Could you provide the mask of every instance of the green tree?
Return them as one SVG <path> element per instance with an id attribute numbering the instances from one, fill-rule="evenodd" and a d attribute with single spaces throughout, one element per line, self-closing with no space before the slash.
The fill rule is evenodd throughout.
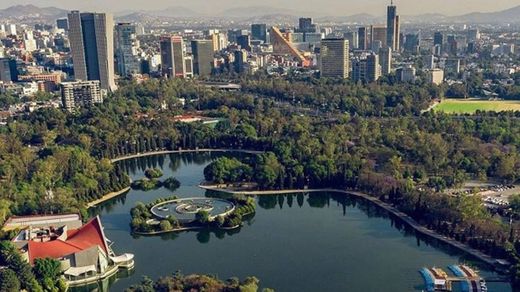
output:
<path id="1" fill-rule="evenodd" d="M 206 224 L 210 222 L 209 214 L 208 212 L 204 210 L 201 210 L 196 213 L 195 218 L 198 222 L 202 224 Z"/>
<path id="2" fill-rule="evenodd" d="M 161 231 L 171 231 L 173 228 L 171 223 L 167 220 L 162 220 L 160 223 L 160 227 Z"/>
<path id="3" fill-rule="evenodd" d="M 16 292 L 20 291 L 21 286 L 16 274 L 12 269 L 7 268 L 5 269 L 0 269 L 0 291 L 11 292 Z"/>

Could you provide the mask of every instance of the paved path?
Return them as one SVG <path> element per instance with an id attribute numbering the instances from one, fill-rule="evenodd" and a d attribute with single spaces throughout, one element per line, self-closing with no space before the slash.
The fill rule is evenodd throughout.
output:
<path id="1" fill-rule="evenodd" d="M 352 195 L 363 198 L 377 205 L 398 217 L 418 232 L 433 238 L 457 248 L 469 254 L 494 267 L 498 267 L 496 259 L 480 251 L 470 247 L 467 245 L 448 237 L 439 234 L 432 230 L 431 230 L 420 224 L 408 215 L 400 211 L 391 205 L 365 193 L 354 191 L 328 188 L 318 189 L 303 189 L 281 190 L 255 191 L 236 191 L 225 189 L 221 189 L 210 186 L 199 185 L 203 189 L 219 191 L 231 194 L 256 195 L 274 195 L 307 192 L 305 193 L 314 192 L 334 192 Z"/>
<path id="2" fill-rule="evenodd" d="M 262 151 L 247 150 L 237 149 L 213 149 L 203 148 L 201 149 L 197 149 L 175 150 L 168 150 L 149 152 L 140 153 L 132 155 L 124 156 L 112 159 L 111 161 L 112 163 L 124 160 L 135 158 L 150 156 L 156 155 L 160 155 L 176 153 L 182 153 L 205 152 L 238 152 L 254 154 L 258 154 L 265 153 Z"/>
<path id="3" fill-rule="evenodd" d="M 110 199 L 114 198 L 130 190 L 131 187 L 127 187 L 119 191 L 109 193 L 98 199 L 88 203 L 87 205 L 87 209 L 95 206 Z"/>

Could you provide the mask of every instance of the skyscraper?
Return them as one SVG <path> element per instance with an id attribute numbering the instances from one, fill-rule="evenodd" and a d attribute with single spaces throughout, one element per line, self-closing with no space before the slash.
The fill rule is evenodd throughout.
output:
<path id="1" fill-rule="evenodd" d="M 420 33 L 416 33 L 418 34 L 406 34 L 405 39 L 404 45 L 403 46 L 405 51 L 417 54 L 419 50 L 420 46 Z"/>
<path id="2" fill-rule="evenodd" d="M 328 38 L 321 41 L 320 61 L 320 69 L 321 77 L 340 78 L 349 78 L 349 45 L 348 41 L 342 38 Z"/>
<path id="3" fill-rule="evenodd" d="M 358 49 L 361 50 L 368 50 L 368 43 L 369 39 L 368 38 L 368 31 L 367 27 L 359 27 L 358 30 Z"/>
<path id="4" fill-rule="evenodd" d="M 252 40 L 260 40 L 264 42 L 265 43 L 267 43 L 267 28 L 266 24 L 252 24 L 251 27 Z"/>
<path id="5" fill-rule="evenodd" d="M 377 54 L 368 54 L 366 64 L 367 68 L 366 72 L 367 72 L 366 78 L 367 82 L 374 82 L 378 80 L 380 78 L 381 74 L 381 67 L 379 63 L 379 58 Z"/>
<path id="6" fill-rule="evenodd" d="M 344 38 L 349 41 L 349 45 L 350 49 L 357 49 L 358 47 L 358 32 L 356 31 L 352 31 L 350 32 L 345 32 L 344 34 Z"/>
<path id="7" fill-rule="evenodd" d="M 381 73 L 384 75 L 388 74 L 391 72 L 392 60 L 392 49 L 389 47 L 383 47 L 379 52 L 379 63 L 381 67 Z"/>
<path id="8" fill-rule="evenodd" d="M 313 23 L 313 19 L 311 18 L 299 18 L 299 23 L 298 32 L 307 33 L 313 33 L 318 31 L 317 25 Z"/>
<path id="9" fill-rule="evenodd" d="M 241 48 L 247 51 L 251 51 L 251 45 L 250 36 L 248 35 L 240 35 L 238 36 L 237 37 L 237 43 Z"/>
<path id="10" fill-rule="evenodd" d="M 193 68 L 194 74 L 199 76 L 210 75 L 212 72 L 214 52 L 212 40 L 193 40 L 191 43 L 192 52 L 193 56 Z"/>
<path id="11" fill-rule="evenodd" d="M 246 50 L 241 49 L 234 52 L 234 69 L 236 73 L 243 73 L 245 70 L 245 66 L 247 63 L 247 58 L 248 54 Z"/>
<path id="12" fill-rule="evenodd" d="M 57 19 L 56 21 L 57 27 L 58 29 L 62 29 L 66 31 L 68 31 L 69 27 L 68 20 L 67 18 L 63 18 L 61 19 Z"/>
<path id="13" fill-rule="evenodd" d="M 392 0 L 391 5 L 387 7 L 387 39 L 386 37 L 388 47 L 392 48 L 393 51 L 398 51 L 400 47 L 400 28 L 399 17 L 397 14 L 397 7 L 393 4 L 393 0 Z"/>
<path id="14" fill-rule="evenodd" d="M 7 58 L 0 58 L 0 81 L 6 82 L 17 81 L 18 81 L 18 72 L 17 67 L 16 60 Z"/>
<path id="15" fill-rule="evenodd" d="M 435 32 L 434 35 L 434 45 L 440 45 L 438 46 L 442 47 L 444 43 L 444 36 L 442 32 Z"/>
<path id="16" fill-rule="evenodd" d="M 357 82 L 361 81 L 366 83 L 373 82 L 377 81 L 380 77 L 381 73 L 381 67 L 379 63 L 379 59 L 378 55 L 371 53 L 360 59 L 353 61 L 353 67 L 352 76 L 354 81 Z"/>
<path id="17" fill-rule="evenodd" d="M 118 23 L 115 28 L 116 49 L 115 50 L 117 69 L 118 73 L 123 76 L 127 76 L 133 74 L 140 73 L 140 65 L 137 56 L 138 41 L 136 35 L 136 26 L 132 24 L 128 23 Z"/>
<path id="18" fill-rule="evenodd" d="M 403 82 L 415 82 L 416 78 L 416 68 L 411 65 L 406 65 L 406 66 L 400 69 L 398 74 L 398 78 Z"/>
<path id="19" fill-rule="evenodd" d="M 181 77 L 185 77 L 186 70 L 185 65 L 185 53 L 183 40 L 181 36 L 171 36 L 169 35 L 161 37 L 160 44 L 161 54 L 162 74 L 168 78 Z"/>
<path id="20" fill-rule="evenodd" d="M 101 89 L 114 90 L 116 89 L 114 77 L 114 53 L 113 34 L 114 28 L 112 15 L 103 13 L 81 13 L 78 11 L 72 11 L 68 14 L 69 28 L 69 36 L 73 62 L 74 66 L 74 75 L 76 80 L 99 80 Z"/>
<path id="21" fill-rule="evenodd" d="M 430 69 L 430 70 L 435 68 L 435 59 L 433 54 L 428 54 L 421 57 L 424 70 L 425 69 Z"/>
<path id="22" fill-rule="evenodd" d="M 378 42 L 379 40 L 384 47 L 387 42 L 386 40 L 387 36 L 387 31 L 386 26 L 382 25 L 372 25 L 371 27 L 370 25 L 371 39 L 371 48 L 374 49 L 374 43 Z"/>

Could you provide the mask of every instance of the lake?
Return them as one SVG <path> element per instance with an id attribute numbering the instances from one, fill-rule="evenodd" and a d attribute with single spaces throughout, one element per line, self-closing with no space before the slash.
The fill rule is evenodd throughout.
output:
<path id="1" fill-rule="evenodd" d="M 356 197 L 334 193 L 301 194 L 257 197 L 257 213 L 239 229 L 230 231 L 202 230 L 168 234 L 161 236 L 133 236 L 130 232 L 130 209 L 138 202 L 146 203 L 161 197 L 171 196 L 172 192 L 163 188 L 146 192 L 135 190 L 104 203 L 91 211 L 100 215 L 107 237 L 114 242 L 113 248 L 117 254 L 127 252 L 135 254 L 135 270 L 103 285 L 113 291 L 121 291 L 133 284 L 140 282 L 144 275 L 156 279 L 179 270 L 183 273 L 214 274 L 221 278 L 254 276 L 260 279 L 260 286 L 282 291 L 420 291 L 425 287 L 418 271 L 422 267 L 438 266 L 447 271 L 448 264 L 467 263 L 479 269 L 484 277 L 497 277 L 480 262 L 451 247 L 417 234 L 398 219 L 376 206 Z M 146 168 L 155 167 L 161 168 L 164 173 L 162 180 L 174 175 L 181 183 L 181 187 L 173 193 L 180 197 L 215 196 L 197 187 L 204 178 L 203 168 L 214 159 L 222 155 L 248 155 L 240 153 L 229 154 L 204 152 L 162 155 L 138 158 L 118 162 L 134 180 L 142 178 Z M 506 283 L 488 283 L 489 291 L 511 291 L 510 285 Z"/>

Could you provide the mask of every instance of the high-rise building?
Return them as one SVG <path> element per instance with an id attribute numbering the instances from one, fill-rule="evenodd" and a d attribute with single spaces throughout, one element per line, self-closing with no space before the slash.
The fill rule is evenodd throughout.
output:
<path id="1" fill-rule="evenodd" d="M 33 32 L 31 31 L 25 31 L 23 35 L 23 41 L 25 50 L 29 52 L 35 51 L 37 49 L 37 45 L 36 41 L 33 36 Z"/>
<path id="2" fill-rule="evenodd" d="M 439 85 L 443 83 L 444 77 L 444 71 L 440 69 L 432 69 L 427 71 L 427 82 L 432 84 Z"/>
<path id="3" fill-rule="evenodd" d="M 298 32 L 307 33 L 313 33 L 318 32 L 318 28 L 316 24 L 313 23 L 313 19 L 311 18 L 299 18 L 299 23 Z"/>
<path id="4" fill-rule="evenodd" d="M 180 77 L 184 78 L 186 73 L 185 62 L 185 53 L 184 44 L 183 40 L 181 36 L 171 36 L 170 35 L 161 37 L 160 44 L 161 54 L 162 74 L 169 78 Z"/>
<path id="5" fill-rule="evenodd" d="M 306 32 L 308 33 L 304 33 L 304 42 L 309 43 L 320 43 L 322 39 L 324 34 L 320 32 L 313 33 L 311 32 Z"/>
<path id="6" fill-rule="evenodd" d="M 118 73 L 123 76 L 140 73 L 140 64 L 137 55 L 137 50 L 139 46 L 139 42 L 137 39 L 136 30 L 136 26 L 132 24 L 128 23 L 118 23 L 115 28 L 115 45 L 116 49 L 115 50 L 117 69 Z"/>
<path id="7" fill-rule="evenodd" d="M 247 60 L 248 52 L 245 50 L 241 49 L 234 52 L 234 69 L 236 73 L 243 73 L 245 70 L 245 65 L 247 64 Z"/>
<path id="8" fill-rule="evenodd" d="M 194 73 L 194 67 L 193 60 L 193 56 L 185 56 L 184 60 L 185 68 L 185 77 L 189 78 L 193 77 Z"/>
<path id="9" fill-rule="evenodd" d="M 193 56 L 193 74 L 201 76 L 210 75 L 212 72 L 213 63 L 214 59 L 214 55 L 213 42 L 210 40 L 193 40 L 191 43 L 192 52 Z"/>
<path id="10" fill-rule="evenodd" d="M 383 47 L 379 52 L 379 61 L 381 68 L 381 73 L 382 75 L 386 75 L 390 73 L 391 72 L 392 60 L 392 49 L 389 47 Z"/>
<path id="11" fill-rule="evenodd" d="M 358 32 L 356 31 L 351 31 L 349 32 L 345 32 L 344 34 L 344 38 L 349 41 L 349 45 L 350 49 L 357 49 L 358 47 Z"/>
<path id="12" fill-rule="evenodd" d="M 104 13 L 81 13 L 78 11 L 73 11 L 68 14 L 69 28 L 69 36 L 74 68 L 74 75 L 76 80 L 99 80 L 101 89 L 112 90 L 116 89 L 114 74 L 114 27 L 112 15 Z"/>
<path id="13" fill-rule="evenodd" d="M 447 38 L 447 46 L 446 50 L 449 54 L 453 55 L 457 55 L 459 45 L 455 35 L 448 35 Z"/>
<path id="14" fill-rule="evenodd" d="M 265 24 L 252 24 L 251 27 L 251 31 L 252 39 L 255 40 L 260 40 L 264 42 L 265 43 L 267 43 L 267 25 Z"/>
<path id="15" fill-rule="evenodd" d="M 400 69 L 398 75 L 399 80 L 403 82 L 414 82 L 416 78 L 416 69 L 412 65 L 408 65 Z"/>
<path id="16" fill-rule="evenodd" d="M 435 63 L 434 61 L 435 59 L 433 54 L 428 54 L 423 56 L 422 55 L 422 60 L 423 68 L 429 70 L 431 70 L 435 68 Z"/>
<path id="17" fill-rule="evenodd" d="M 358 30 L 358 49 L 361 50 L 368 50 L 369 48 L 369 40 L 368 31 L 367 27 L 359 27 Z"/>
<path id="18" fill-rule="evenodd" d="M 367 62 L 366 60 L 367 68 L 367 81 L 370 82 L 376 82 L 374 81 L 380 80 L 379 79 L 381 75 L 381 67 L 379 63 L 379 56 L 376 54 L 369 54 L 367 57 Z"/>
<path id="19" fill-rule="evenodd" d="M 442 47 L 444 43 L 444 34 L 441 32 L 435 32 L 434 35 L 434 45 L 439 45 L 442 49 Z"/>
<path id="20" fill-rule="evenodd" d="M 210 34 L 210 37 L 213 43 L 214 50 L 217 52 L 218 51 L 220 51 L 227 47 L 228 41 L 227 34 L 221 32 L 218 32 Z"/>
<path id="21" fill-rule="evenodd" d="M 103 97 L 101 93 L 100 86 L 100 81 L 96 80 L 94 81 L 87 81 L 65 82 L 61 84 L 62 105 L 66 110 L 71 111 L 79 107 L 87 107 L 99 103 L 103 103 Z"/>
<path id="22" fill-rule="evenodd" d="M 281 32 L 277 27 L 271 27 L 270 34 L 270 42 L 273 48 L 273 55 L 284 56 L 290 56 L 294 60 L 300 63 L 304 67 L 310 66 L 310 60 L 305 57 L 294 45 L 294 44 L 290 42 L 290 36 L 286 33 Z"/>
<path id="23" fill-rule="evenodd" d="M 18 81 L 18 72 L 17 67 L 16 60 L 7 58 L 0 58 L 0 81 L 7 82 L 11 82 Z"/>
<path id="24" fill-rule="evenodd" d="M 297 32 L 295 33 L 291 33 L 290 36 L 290 41 L 293 43 L 301 43 L 305 42 L 305 34 L 303 33 Z"/>
<path id="25" fill-rule="evenodd" d="M 238 36 L 237 37 L 237 43 L 240 47 L 240 48 L 250 52 L 251 50 L 251 40 L 249 35 L 240 35 Z"/>
<path id="26" fill-rule="evenodd" d="M 242 35 L 248 35 L 248 31 L 247 30 L 237 29 L 232 29 L 227 31 L 227 38 L 231 43 L 235 43 L 237 42 L 237 38 Z"/>
<path id="27" fill-rule="evenodd" d="M 17 35 L 17 28 L 15 24 L 7 24 L 5 30 L 6 30 L 6 34 L 9 35 Z"/>
<path id="28" fill-rule="evenodd" d="M 403 46 L 405 51 L 412 53 L 418 53 L 420 45 L 420 34 L 406 34 L 405 39 L 404 45 Z"/>
<path id="29" fill-rule="evenodd" d="M 62 29 L 66 31 L 68 31 L 69 27 L 68 20 L 67 18 L 61 18 L 63 19 L 58 19 L 56 20 L 56 24 L 58 29 Z"/>
<path id="30" fill-rule="evenodd" d="M 400 24 L 399 17 L 397 14 L 397 8 L 392 1 L 390 6 L 387 7 L 387 39 L 386 37 L 388 47 L 392 48 L 393 51 L 398 51 L 400 47 Z"/>
<path id="31" fill-rule="evenodd" d="M 363 82 L 368 83 L 377 81 L 381 75 L 381 67 L 379 63 L 379 59 L 378 55 L 371 53 L 360 59 L 353 61 L 352 79 L 356 82 Z"/>
<path id="32" fill-rule="evenodd" d="M 476 29 L 472 29 L 468 30 L 468 40 L 472 42 L 479 40 L 481 36 L 480 37 L 480 32 L 478 28 Z"/>
<path id="33" fill-rule="evenodd" d="M 444 67 L 446 76 L 447 75 L 450 74 L 459 74 L 460 72 L 461 63 L 459 58 L 448 58 L 445 62 L 445 67 Z"/>
<path id="34" fill-rule="evenodd" d="M 320 60 L 320 69 L 321 77 L 338 78 L 349 78 L 349 45 L 348 41 L 342 38 L 328 38 L 321 40 Z"/>
<path id="35" fill-rule="evenodd" d="M 383 46 L 388 42 L 386 41 L 387 35 L 387 31 L 386 26 L 382 25 L 371 25 L 373 26 L 370 26 L 371 42 L 371 46 L 373 50 L 374 46 L 374 42 L 375 44 L 378 40 Z"/>

